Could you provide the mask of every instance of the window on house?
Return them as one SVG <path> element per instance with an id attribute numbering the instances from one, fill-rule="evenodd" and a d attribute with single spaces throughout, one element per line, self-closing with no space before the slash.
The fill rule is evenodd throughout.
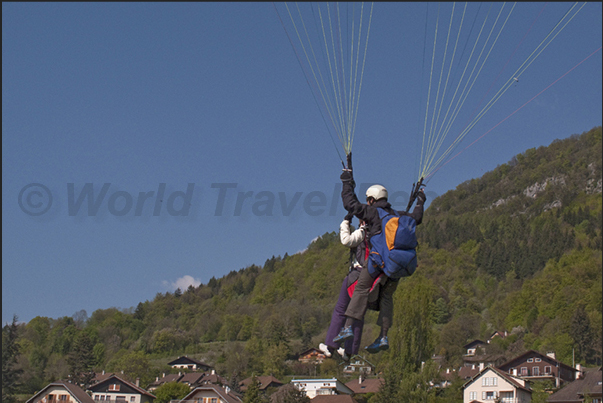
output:
<path id="1" fill-rule="evenodd" d="M 216 398 L 211 398 L 211 399 L 210 403 L 218 403 L 218 399 Z"/>
<path id="2" fill-rule="evenodd" d="M 526 367 L 521 367 L 521 371 L 520 369 L 521 376 L 528 376 L 528 368 Z"/>
<path id="3" fill-rule="evenodd" d="M 469 395 L 469 399 L 470 401 L 477 400 L 477 392 L 470 392 Z"/>
<path id="4" fill-rule="evenodd" d="M 100 401 L 104 401 L 105 400 L 105 396 L 104 395 L 100 395 L 99 399 Z"/>
<path id="5" fill-rule="evenodd" d="M 528 364 L 529 363 L 532 363 L 533 362 L 533 358 L 531 358 L 527 359 Z"/>
<path id="6" fill-rule="evenodd" d="M 55 401 L 55 395 L 49 394 L 48 397 L 48 402 L 52 402 Z"/>
<path id="7" fill-rule="evenodd" d="M 127 401 L 125 396 L 116 396 L 116 402 L 125 402 Z"/>
<path id="8" fill-rule="evenodd" d="M 109 391 L 120 391 L 120 385 L 118 384 L 113 384 L 109 385 Z"/>
<path id="9" fill-rule="evenodd" d="M 130 398 L 130 402 L 132 403 L 136 401 L 136 400 L 135 396 L 131 396 Z"/>
<path id="10" fill-rule="evenodd" d="M 533 367 L 532 372 L 533 376 L 538 376 L 540 375 L 539 370 L 541 368 L 537 367 Z"/>
<path id="11" fill-rule="evenodd" d="M 541 358 L 535 358 L 535 362 L 541 362 Z"/>
<path id="12" fill-rule="evenodd" d="M 493 378 L 492 379 L 492 384 L 493 386 L 497 386 L 497 378 L 495 377 Z"/>
<path id="13" fill-rule="evenodd" d="M 552 372 L 552 367 L 550 366 L 545 366 L 544 369 L 544 373 L 547 374 L 551 374 Z"/>
<path id="14" fill-rule="evenodd" d="M 67 401 L 69 400 L 68 395 L 60 395 L 59 397 L 59 401 Z"/>

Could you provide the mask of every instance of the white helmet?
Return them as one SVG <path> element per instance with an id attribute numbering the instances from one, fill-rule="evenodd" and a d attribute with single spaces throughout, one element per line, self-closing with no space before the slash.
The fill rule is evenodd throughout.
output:
<path id="1" fill-rule="evenodd" d="M 367 189 L 366 194 L 367 200 L 370 196 L 376 200 L 383 199 L 387 199 L 388 197 L 388 193 L 385 187 L 381 185 L 377 184 L 371 186 Z"/>

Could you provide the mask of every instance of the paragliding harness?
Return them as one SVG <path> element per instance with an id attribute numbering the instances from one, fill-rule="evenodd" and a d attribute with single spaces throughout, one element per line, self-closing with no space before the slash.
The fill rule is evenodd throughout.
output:
<path id="1" fill-rule="evenodd" d="M 381 285 L 385 282 L 386 278 L 384 274 L 380 273 L 374 280 L 370 290 L 369 289 L 368 309 L 379 311 L 379 294 Z M 361 268 L 357 268 L 354 264 L 356 248 L 352 248 L 350 251 L 350 267 L 348 276 L 347 287 L 348 296 L 352 298 L 355 288 L 357 284 Z M 368 261 L 370 250 L 368 242 L 364 242 L 364 262 Z"/>
<path id="2" fill-rule="evenodd" d="M 417 266 L 416 252 L 416 248 L 418 244 L 415 232 L 416 226 L 416 222 L 411 216 L 405 215 L 400 216 L 395 210 L 389 212 L 381 208 L 377 208 L 379 216 L 382 221 L 382 229 L 380 233 L 375 235 L 371 238 L 371 250 L 368 263 L 371 270 L 381 271 L 393 280 L 412 275 L 415 271 Z"/>

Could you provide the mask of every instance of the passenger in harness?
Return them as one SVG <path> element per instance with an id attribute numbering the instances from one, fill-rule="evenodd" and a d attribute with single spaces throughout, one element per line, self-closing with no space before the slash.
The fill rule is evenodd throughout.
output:
<path id="1" fill-rule="evenodd" d="M 371 248 L 371 254 L 377 251 L 372 241 L 383 237 L 384 212 L 395 217 L 407 216 L 414 225 L 422 224 L 423 208 L 426 197 L 422 190 L 418 192 L 416 205 L 412 213 L 393 210 L 387 199 L 388 195 L 386 188 L 381 185 L 373 185 L 367 190 L 366 195 L 367 205 L 359 202 L 354 191 L 355 185 L 351 169 L 344 169 L 341 178 L 343 184 L 342 191 L 342 198 L 345 210 L 367 223 L 367 239 Z M 384 272 L 385 264 L 377 259 L 368 258 L 360 273 L 355 291 L 345 312 L 346 320 L 338 335 L 334 338 L 334 342 L 338 342 L 354 337 L 352 327 L 356 321 L 363 321 L 368 304 L 368 294 L 376 277 Z M 405 276 L 398 273 L 387 277 L 385 284 L 381 286 L 379 303 L 380 309 L 378 323 L 381 327 L 381 334 L 372 344 L 366 347 L 368 352 L 375 353 L 389 348 L 387 334 L 393 320 L 393 295 L 398 285 L 399 278 Z M 409 259 L 406 263 L 407 275 L 413 274 L 416 264 L 416 260 Z M 351 154 L 348 158 L 348 168 L 351 168 Z"/>
<path id="2" fill-rule="evenodd" d="M 366 239 L 366 224 L 361 221 L 358 229 L 351 233 L 350 225 L 354 215 L 348 214 L 340 225 L 340 239 L 342 244 L 350 249 L 350 265 L 348 274 L 343 281 L 338 299 L 332 314 L 331 322 L 327 333 L 325 343 L 320 343 L 319 348 L 328 358 L 336 351 L 347 362 L 353 355 L 357 355 L 360 345 L 364 320 L 356 321 L 352 324 L 353 337 L 345 340 L 344 347 L 340 347 L 341 343 L 333 340 L 345 323 L 345 312 L 351 299 L 364 263 L 368 259 L 369 249 Z M 368 309 L 379 310 L 378 298 L 381 280 L 385 280 L 385 276 L 380 276 L 375 279 L 368 296 Z"/>

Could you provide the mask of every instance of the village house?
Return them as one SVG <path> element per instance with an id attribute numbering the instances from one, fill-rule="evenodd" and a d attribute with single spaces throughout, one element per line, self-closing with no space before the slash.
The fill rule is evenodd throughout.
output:
<path id="1" fill-rule="evenodd" d="M 82 389 L 78 386 L 65 381 L 57 381 L 49 384 L 29 399 L 26 403 L 95 403 L 93 399 Z"/>
<path id="2" fill-rule="evenodd" d="M 276 378 L 272 376 L 260 376 L 255 378 L 258 382 L 260 391 L 265 391 L 269 388 L 277 388 L 283 386 L 283 383 Z M 252 380 L 251 376 L 250 378 L 245 379 L 239 383 L 239 387 L 242 392 L 245 392 Z"/>
<path id="3" fill-rule="evenodd" d="M 199 360 L 189 357 L 185 355 L 178 358 L 166 364 L 173 367 L 171 368 L 176 368 L 187 369 L 193 371 L 210 371 L 213 367 Z"/>
<path id="4" fill-rule="evenodd" d="M 503 403 L 530 403 L 532 391 L 525 380 L 515 377 L 492 366 L 488 366 L 463 385 L 463 403 L 496 401 Z"/>
<path id="5" fill-rule="evenodd" d="M 603 403 L 602 386 L 602 374 L 601 367 L 594 369 L 585 369 L 579 368 L 578 379 L 568 384 L 561 389 L 550 396 L 547 400 L 548 403 L 582 403 L 589 400 L 592 403 Z"/>
<path id="6" fill-rule="evenodd" d="M 311 348 L 306 350 L 299 355 L 298 361 L 304 363 L 318 364 L 322 364 L 325 359 L 327 358 L 323 352 L 316 348 Z"/>
<path id="7" fill-rule="evenodd" d="M 211 372 L 197 373 L 194 372 L 190 373 L 167 374 L 163 373 L 161 378 L 157 377 L 148 387 L 148 391 L 154 391 L 163 384 L 172 382 L 185 383 L 192 389 L 196 387 L 208 384 L 225 385 L 227 384 L 227 380 L 216 373 L 215 370 L 211 370 Z"/>
<path id="8" fill-rule="evenodd" d="M 345 384 L 349 389 L 351 389 L 354 395 L 364 395 L 370 393 L 374 394 L 378 392 L 380 388 L 384 381 L 382 378 L 371 378 L 367 379 L 363 376 L 359 376 L 358 380 L 352 380 Z"/>
<path id="9" fill-rule="evenodd" d="M 473 356 L 483 354 L 485 351 L 485 347 L 487 343 L 481 340 L 476 339 L 465 345 L 463 347 L 466 351 L 465 357 L 466 356 Z"/>
<path id="10" fill-rule="evenodd" d="M 358 355 L 354 355 L 356 356 L 351 357 L 350 361 L 343 367 L 343 372 L 347 374 L 358 374 L 369 375 L 373 373 L 375 369 L 374 365 L 362 356 Z"/>
<path id="11" fill-rule="evenodd" d="M 330 379 L 306 379 L 292 380 L 291 383 L 301 391 L 304 391 L 309 398 L 312 399 L 317 396 L 324 395 L 333 395 L 346 394 L 350 395 L 354 393 L 350 388 L 335 378 Z"/>
<path id="12" fill-rule="evenodd" d="M 576 379 L 577 370 L 557 360 L 554 353 L 541 354 L 533 350 L 529 350 L 523 354 L 497 367 L 503 371 L 526 380 L 551 380 L 555 383 L 555 387 L 560 387 L 563 383 L 570 382 Z"/>
<path id="13" fill-rule="evenodd" d="M 123 379 L 114 374 L 92 385 L 88 388 L 94 401 L 97 402 L 101 401 L 106 403 L 111 402 L 136 403 L 152 403 L 156 397 L 139 386 L 138 381 L 134 384 Z"/>
<path id="14" fill-rule="evenodd" d="M 197 387 L 181 400 L 179 401 L 182 403 L 241 403 L 243 399 L 241 395 L 233 391 L 228 387 L 224 387 L 212 384 L 209 384 Z"/>

